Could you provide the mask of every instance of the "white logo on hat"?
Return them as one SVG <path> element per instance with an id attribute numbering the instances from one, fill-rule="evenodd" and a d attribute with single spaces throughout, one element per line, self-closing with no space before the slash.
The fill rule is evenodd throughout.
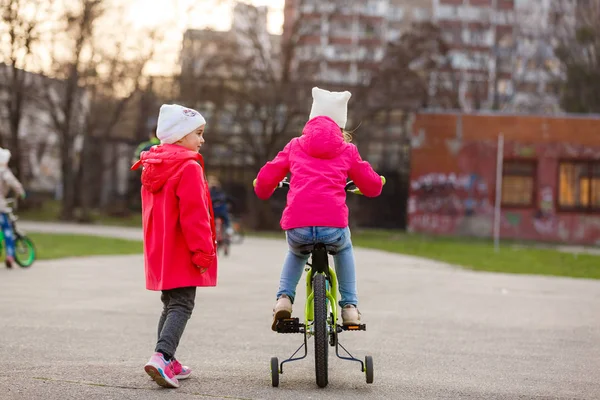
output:
<path id="1" fill-rule="evenodd" d="M 197 115 L 197 112 L 193 111 L 195 110 L 187 109 L 183 109 L 183 113 L 188 117 L 193 117 Z"/>

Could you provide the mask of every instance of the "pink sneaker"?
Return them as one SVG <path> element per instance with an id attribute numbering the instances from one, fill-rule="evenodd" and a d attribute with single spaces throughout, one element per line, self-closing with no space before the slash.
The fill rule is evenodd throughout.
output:
<path id="1" fill-rule="evenodd" d="M 192 371 L 189 367 L 185 366 L 182 365 L 179 361 L 174 358 L 173 358 L 171 362 L 173 366 L 173 369 L 177 379 L 179 380 L 186 379 L 190 376 Z"/>
<path id="2" fill-rule="evenodd" d="M 173 362 L 167 362 L 162 354 L 157 352 L 150 359 L 144 368 L 147 374 L 159 385 L 166 388 L 177 388 L 180 386 L 173 367 Z"/>

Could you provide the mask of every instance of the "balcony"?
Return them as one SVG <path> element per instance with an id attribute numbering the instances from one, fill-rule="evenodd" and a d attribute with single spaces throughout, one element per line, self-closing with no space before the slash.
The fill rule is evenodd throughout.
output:
<path id="1" fill-rule="evenodd" d="M 359 7 L 358 11 L 360 15 L 375 17 L 385 17 L 387 10 L 387 2 L 383 0 L 363 0 L 363 4 Z"/>

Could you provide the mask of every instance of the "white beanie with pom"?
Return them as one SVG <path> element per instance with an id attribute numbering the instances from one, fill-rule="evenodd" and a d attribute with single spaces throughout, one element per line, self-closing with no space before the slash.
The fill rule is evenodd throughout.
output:
<path id="1" fill-rule="evenodd" d="M 319 116 L 327 116 L 337 123 L 340 128 L 344 129 L 347 121 L 347 105 L 352 93 L 347 91 L 341 92 L 332 92 L 315 87 L 313 87 L 312 92 L 313 101 L 309 119 Z"/>
<path id="2" fill-rule="evenodd" d="M 198 111 L 175 104 L 163 104 L 160 109 L 157 126 L 156 137 L 164 144 L 171 144 L 175 143 L 187 135 L 206 123 L 205 119 Z"/>

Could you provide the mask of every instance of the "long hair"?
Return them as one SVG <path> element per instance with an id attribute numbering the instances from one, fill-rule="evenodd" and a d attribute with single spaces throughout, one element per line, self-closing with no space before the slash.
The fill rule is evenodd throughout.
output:
<path id="1" fill-rule="evenodd" d="M 349 143 L 352 142 L 353 137 L 351 132 L 344 130 L 346 129 L 341 128 L 341 131 L 345 142 Z"/>
<path id="2" fill-rule="evenodd" d="M 341 131 L 345 142 L 349 143 L 353 140 L 353 136 L 352 135 L 360 126 L 362 122 L 358 124 L 358 125 L 354 130 L 350 131 L 347 130 L 343 128 L 341 128 Z"/>

